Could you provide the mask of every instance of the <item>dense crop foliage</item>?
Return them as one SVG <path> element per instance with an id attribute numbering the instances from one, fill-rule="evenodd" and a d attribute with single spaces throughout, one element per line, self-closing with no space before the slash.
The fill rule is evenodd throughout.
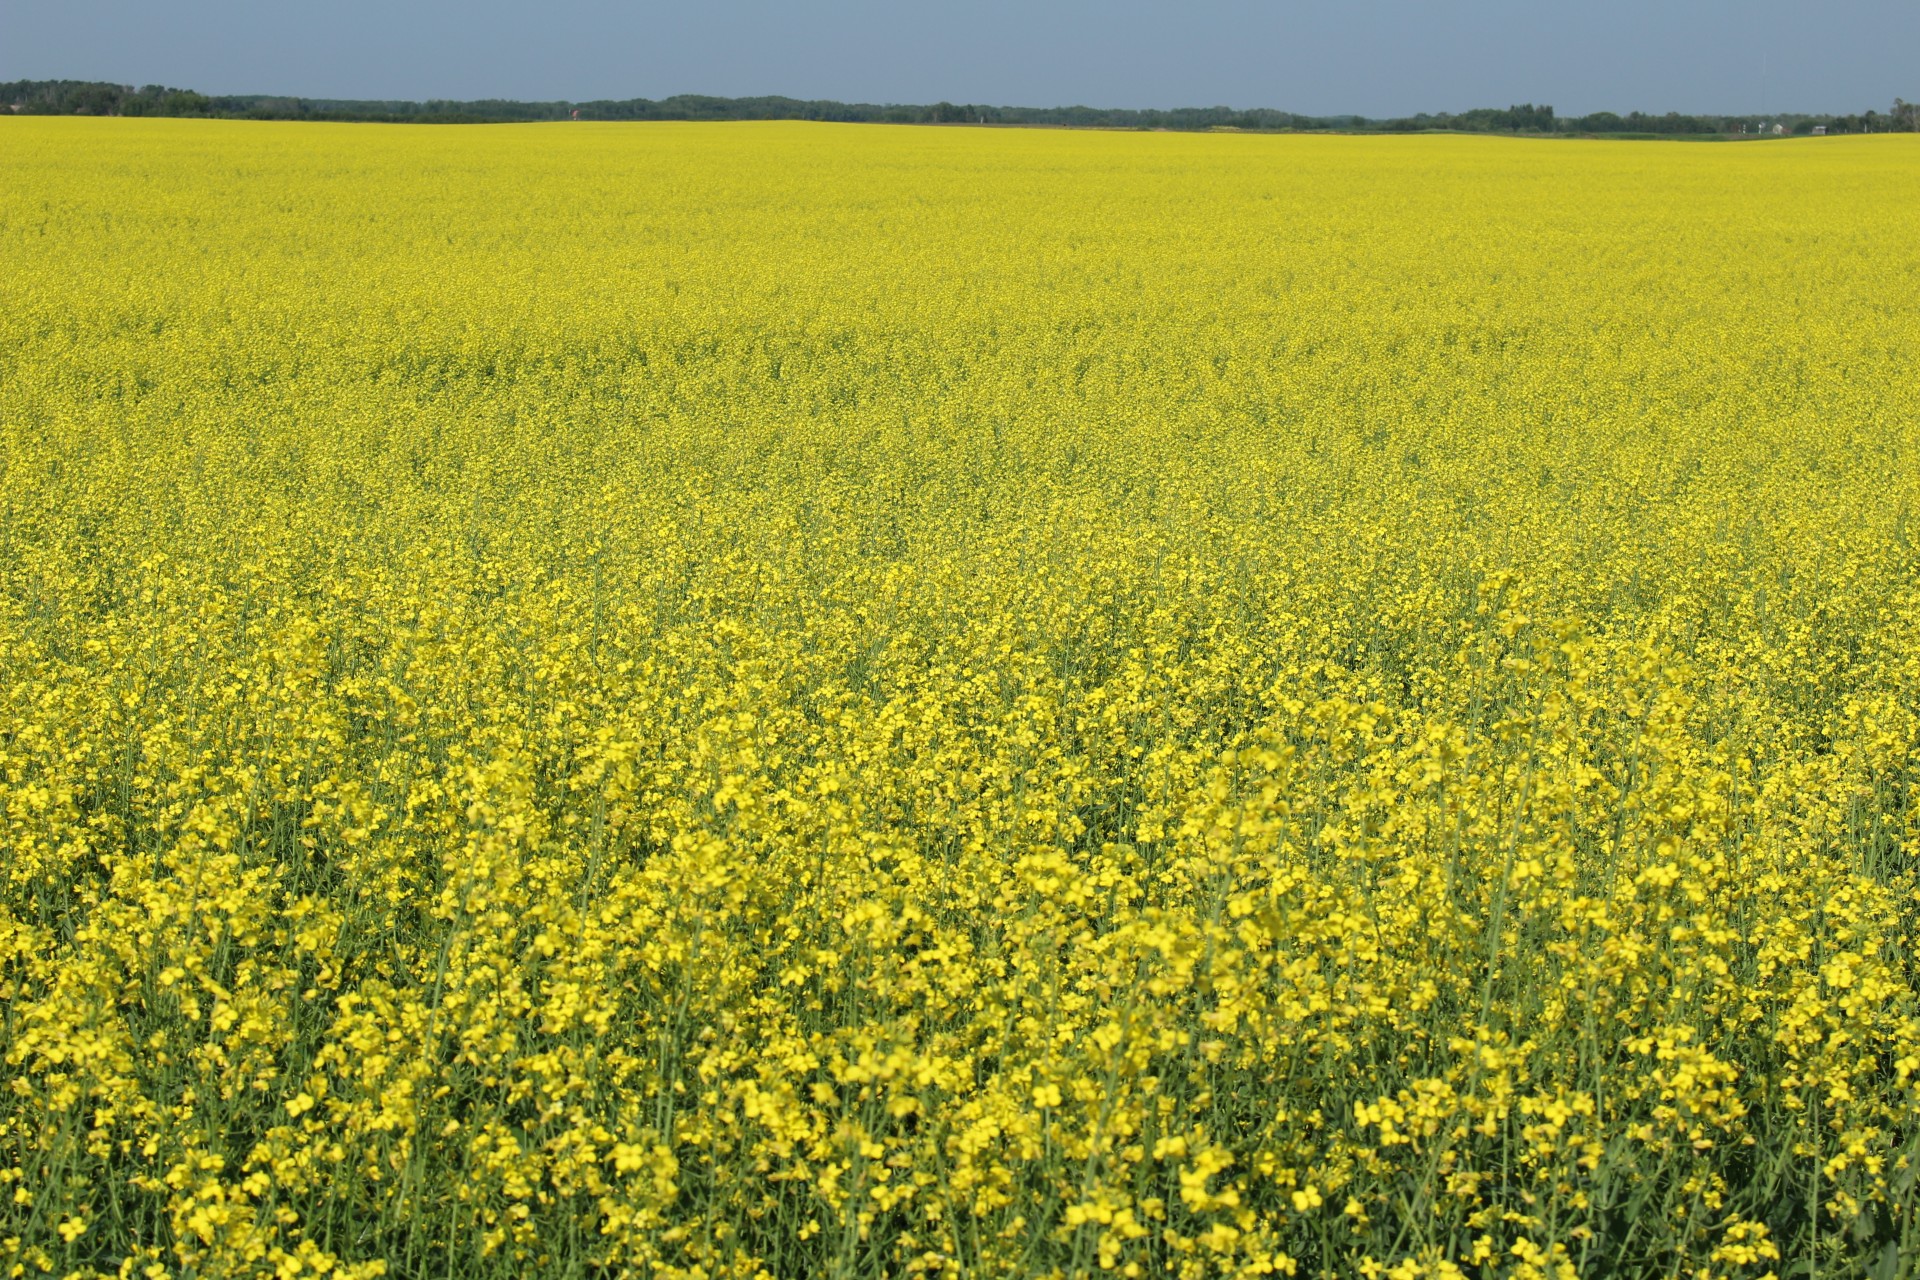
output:
<path id="1" fill-rule="evenodd" d="M 563 126 L 479 131 L 19 119 L 0 137 L 0 1270 L 143 1275 L 1459 1275 L 1910 1275 L 1920 1266 L 1915 742 L 1920 736 L 1918 144 L 1886 137 L 1750 148 L 743 126 Z"/>

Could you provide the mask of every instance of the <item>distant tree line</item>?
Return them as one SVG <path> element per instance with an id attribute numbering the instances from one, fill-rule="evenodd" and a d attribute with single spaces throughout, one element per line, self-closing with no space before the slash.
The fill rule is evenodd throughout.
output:
<path id="1" fill-rule="evenodd" d="M 1444 131 L 1526 134 L 1597 134 L 1635 136 L 1719 136 L 1781 132 L 1807 134 L 1820 127 L 1831 133 L 1920 131 L 1920 107 L 1896 98 L 1891 111 L 1848 114 L 1700 115 L 1599 112 L 1577 117 L 1557 117 L 1552 106 L 1530 104 L 1384 119 L 1353 115 L 1311 116 L 1270 109 L 1216 107 L 1136 110 L 1076 106 L 1037 108 L 939 102 L 929 105 L 867 104 L 777 97 L 724 98 L 699 95 L 576 102 L 523 102 L 499 99 L 403 101 L 322 99 L 267 95 L 214 95 L 157 85 L 140 87 L 72 80 L 0 82 L 0 109 L 22 114 L 140 116 L 443 123 L 529 122 L 573 119 L 638 121 L 800 120 L 877 123 L 1009 125 L 1188 130 L 1403 132 Z"/>

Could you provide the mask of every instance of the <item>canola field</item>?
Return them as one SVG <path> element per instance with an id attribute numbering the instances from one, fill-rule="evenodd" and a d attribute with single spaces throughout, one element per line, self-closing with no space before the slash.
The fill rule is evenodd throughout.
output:
<path id="1" fill-rule="evenodd" d="M 1702 145 L 733 125 L 426 127 L 1 119 L 0 155 L 0 1272 L 8 1276 L 511 1277 L 1910 1277 L 1920 1270 L 1920 550 L 1920 138 Z"/>

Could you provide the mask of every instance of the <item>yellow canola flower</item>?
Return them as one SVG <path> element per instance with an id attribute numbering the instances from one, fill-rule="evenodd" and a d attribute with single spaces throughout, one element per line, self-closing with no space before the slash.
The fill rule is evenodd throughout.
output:
<path id="1" fill-rule="evenodd" d="M 25 1276 L 1310 1276 L 1910 1274 L 1920 1213 L 1920 1006 L 1914 984 L 1920 838 L 1920 418 L 1916 138 L 1897 134 L 1727 145 L 695 124 L 443 128 L 5 117 L 0 134 L 0 1272 Z"/>

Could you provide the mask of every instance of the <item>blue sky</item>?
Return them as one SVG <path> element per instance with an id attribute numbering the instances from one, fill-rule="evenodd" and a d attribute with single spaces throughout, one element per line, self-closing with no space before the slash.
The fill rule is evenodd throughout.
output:
<path id="1" fill-rule="evenodd" d="M 1571 115 L 1600 109 L 1750 112 L 1886 110 L 1895 96 L 1920 99 L 1920 0 L 1862 0 L 1843 9 L 1773 1 L 1624 0 L 1571 5 L 1513 0 L 1333 0 L 1260 4 L 1237 0 L 1026 0 L 927 5 L 904 0 L 801 4 L 738 0 L 690 0 L 674 5 L 587 0 L 301 0 L 5 0 L 0 5 L 0 78 L 89 78 L 193 87 L 210 92 L 278 92 L 318 97 L 574 99 L 773 93 L 864 101 L 1156 107 L 1218 104 L 1378 116 L 1538 101 Z"/>

